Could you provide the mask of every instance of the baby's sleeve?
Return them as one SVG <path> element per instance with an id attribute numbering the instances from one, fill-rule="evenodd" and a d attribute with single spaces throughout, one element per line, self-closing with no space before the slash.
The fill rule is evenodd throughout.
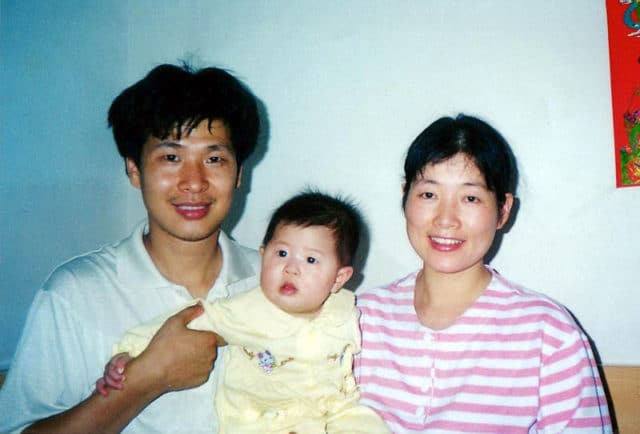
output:
<path id="1" fill-rule="evenodd" d="M 123 353 L 129 353 L 129 356 L 136 357 L 146 349 L 152 339 L 168 318 L 183 310 L 188 307 L 193 305 L 198 302 L 203 302 L 201 299 L 187 304 L 170 313 L 159 316 L 148 322 L 137 326 L 128 330 L 124 335 L 122 339 L 112 347 L 112 355 Z M 207 328 L 200 328 L 192 327 L 194 320 L 189 323 L 189 328 L 200 330 L 207 330 Z"/>
<path id="2" fill-rule="evenodd" d="M 158 318 L 150 322 L 135 327 L 127 331 L 121 340 L 113 346 L 112 355 L 120 353 L 129 353 L 129 356 L 136 357 L 146 348 L 153 337 L 164 323 L 168 317 Z"/>
<path id="3" fill-rule="evenodd" d="M 195 318 L 189 323 L 188 328 L 193 330 L 210 331 L 215 332 L 229 343 L 233 343 L 228 339 L 231 339 L 232 332 L 230 330 L 234 329 L 234 324 L 242 314 L 236 311 L 231 310 L 233 305 L 233 297 L 226 299 L 218 299 L 214 301 L 207 301 L 201 300 L 204 311 L 201 315 Z"/>

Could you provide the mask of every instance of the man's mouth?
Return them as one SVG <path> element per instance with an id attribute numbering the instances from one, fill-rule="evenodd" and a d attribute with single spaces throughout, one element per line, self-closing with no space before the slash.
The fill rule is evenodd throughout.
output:
<path id="1" fill-rule="evenodd" d="M 195 220 L 200 219 L 206 216 L 210 208 L 210 204 L 206 203 L 199 204 L 175 204 L 174 206 L 177 212 L 183 217 L 190 220 Z"/>

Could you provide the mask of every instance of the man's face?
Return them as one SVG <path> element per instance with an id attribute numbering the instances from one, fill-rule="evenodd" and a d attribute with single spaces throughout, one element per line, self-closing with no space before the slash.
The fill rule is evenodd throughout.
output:
<path id="1" fill-rule="evenodd" d="M 149 221 L 149 240 L 153 243 L 163 240 L 180 240 L 190 242 L 202 241 L 217 237 L 222 222 L 231 207 L 234 190 L 240 183 L 240 174 L 230 139 L 229 128 L 221 121 L 215 120 L 209 129 L 208 120 L 203 120 L 189 135 L 183 134 L 179 140 L 173 135 L 163 140 L 153 137 L 149 138 L 143 147 L 139 168 L 132 160 L 127 159 L 128 174 L 132 185 L 141 190 Z"/>

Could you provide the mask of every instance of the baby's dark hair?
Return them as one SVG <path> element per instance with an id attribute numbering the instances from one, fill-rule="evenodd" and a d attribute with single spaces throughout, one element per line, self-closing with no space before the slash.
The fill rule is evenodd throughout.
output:
<path id="1" fill-rule="evenodd" d="M 256 99 L 246 86 L 225 70 L 213 67 L 196 70 L 187 64 L 178 65 L 163 64 L 154 68 L 142 79 L 126 89 L 112 102 L 108 115 L 108 123 L 112 130 L 119 153 L 124 158 L 131 158 L 139 168 L 143 144 L 151 137 L 165 139 L 175 133 L 178 139 L 184 134 L 188 135 L 204 120 L 209 120 L 209 128 L 214 120 L 222 120 L 229 130 L 233 149 L 239 167 L 255 148 L 258 136 L 259 122 Z"/>
<path id="2" fill-rule="evenodd" d="M 280 224 L 300 226 L 304 227 L 315 226 L 325 226 L 333 232 L 337 255 L 341 266 L 351 266 L 358 246 L 362 221 L 361 215 L 353 203 L 348 199 L 338 196 L 333 196 L 313 190 L 308 190 L 300 193 L 288 200 L 275 210 L 271 218 L 262 242 L 263 247 L 267 245 L 273 237 L 276 229 Z"/>
<path id="3" fill-rule="evenodd" d="M 402 204 L 404 209 L 406 204 L 409 191 L 413 183 L 427 165 L 440 163 L 449 159 L 460 153 L 464 154 L 474 162 L 484 177 L 488 190 L 495 194 L 499 211 L 505 202 L 507 192 L 515 195 L 518 181 L 518 170 L 515 157 L 509 145 L 499 132 L 487 123 L 475 117 L 459 114 L 455 119 L 451 117 L 442 117 L 431 124 L 421 133 L 417 137 L 410 146 L 404 163 L 405 181 Z"/>

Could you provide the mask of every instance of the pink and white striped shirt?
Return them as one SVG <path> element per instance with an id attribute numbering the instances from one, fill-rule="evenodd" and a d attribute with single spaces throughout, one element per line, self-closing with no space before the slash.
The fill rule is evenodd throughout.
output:
<path id="1" fill-rule="evenodd" d="M 416 272 L 387 286 L 357 293 L 357 303 L 361 311 L 362 351 L 356 360 L 355 375 L 361 386 L 361 402 L 375 409 L 395 433 L 550 433 L 567 432 L 612 433 L 606 399 L 589 342 L 566 310 L 544 295 L 516 286 L 492 271 L 492 279 L 485 291 L 454 324 L 443 330 L 432 330 L 419 323 L 413 303 Z"/>

